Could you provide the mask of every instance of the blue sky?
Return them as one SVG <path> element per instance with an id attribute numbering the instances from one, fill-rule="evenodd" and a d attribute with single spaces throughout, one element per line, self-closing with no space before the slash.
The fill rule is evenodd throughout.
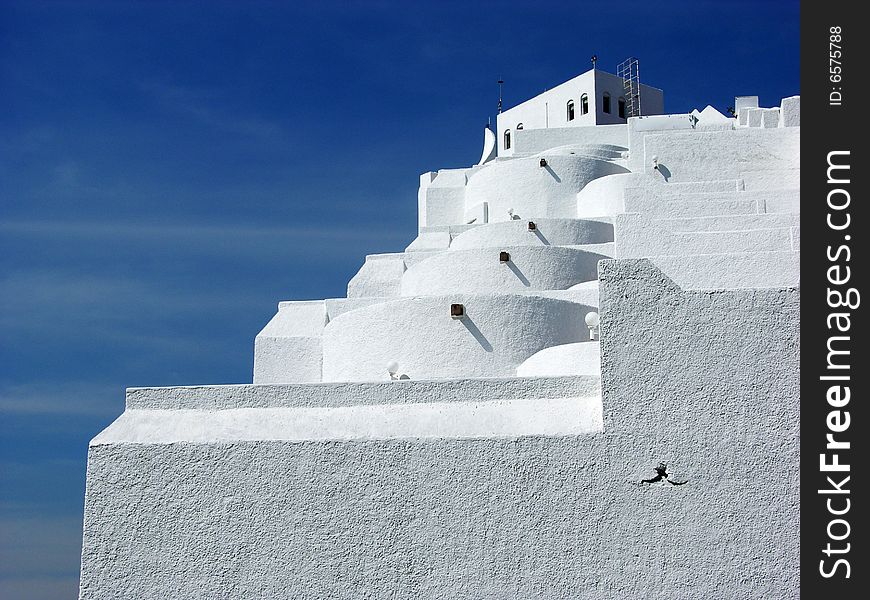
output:
<path id="1" fill-rule="evenodd" d="M 798 2 L 329 2 L 0 2 L 0 598 L 72 598 L 76 595 L 87 442 L 123 411 L 123 390 L 126 386 L 248 382 L 251 378 L 253 338 L 282 300 L 341 296 L 367 253 L 399 251 L 415 237 L 418 175 L 427 170 L 471 165 L 479 157 L 484 123 L 495 112 L 498 77 L 504 78 L 507 108 L 588 69 L 592 53 L 609 72 L 629 54 L 640 57 L 642 81 L 664 89 L 667 112 L 684 112 L 710 104 L 724 110 L 736 95 L 757 94 L 766 107 L 799 92 Z"/>

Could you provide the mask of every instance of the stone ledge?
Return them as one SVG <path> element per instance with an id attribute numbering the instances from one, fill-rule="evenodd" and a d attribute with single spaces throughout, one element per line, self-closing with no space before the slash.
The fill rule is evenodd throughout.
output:
<path id="1" fill-rule="evenodd" d="M 522 399 L 464 402 L 437 402 L 410 404 L 382 404 L 358 406 L 271 408 L 242 408 L 218 410 L 128 410 L 111 425 L 92 440 L 90 446 L 125 443 L 144 444 L 195 443 L 199 444 L 243 441 L 306 441 L 421 438 L 476 438 L 578 435 L 599 432 L 603 428 L 602 405 L 599 395 L 584 398 Z"/>
<path id="2" fill-rule="evenodd" d="M 538 398 L 545 399 L 592 396 L 600 394 L 600 381 L 597 377 L 579 376 L 562 377 L 533 377 L 475 378 L 440 380 L 415 380 L 372 382 L 312 383 L 254 385 L 250 384 L 198 386 L 127 388 L 126 410 L 222 410 L 244 408 L 330 407 L 388 404 L 392 405 L 507 400 L 519 398 Z"/>

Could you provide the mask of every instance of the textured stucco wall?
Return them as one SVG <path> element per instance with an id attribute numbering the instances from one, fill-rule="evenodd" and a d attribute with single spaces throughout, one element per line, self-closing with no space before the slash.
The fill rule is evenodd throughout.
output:
<path id="1" fill-rule="evenodd" d="M 425 188 L 423 211 L 420 221 L 420 226 L 430 226 L 459 224 L 464 222 L 465 204 L 465 187 L 431 187 Z"/>
<path id="2" fill-rule="evenodd" d="M 522 377 L 547 377 L 573 375 L 586 375 L 600 377 L 600 359 L 599 344 L 596 340 L 562 345 L 546 348 L 533 355 L 517 367 L 516 374 Z"/>
<path id="3" fill-rule="evenodd" d="M 445 249 L 449 247 L 451 241 L 451 237 L 449 231 L 427 231 L 419 233 L 417 238 L 406 247 L 405 251 L 410 252 Z"/>
<path id="4" fill-rule="evenodd" d="M 514 154 L 533 154 L 542 152 L 556 147 L 579 144 L 607 144 L 628 149 L 628 135 L 627 124 L 614 124 L 603 126 L 588 126 L 558 127 L 546 129 L 526 129 L 515 132 Z"/>
<path id="5" fill-rule="evenodd" d="M 756 252 L 774 252 L 791 250 L 791 226 L 763 228 L 759 226 L 736 230 L 689 231 L 674 231 L 659 225 L 659 221 L 637 213 L 628 213 L 615 217 L 615 257 L 620 258 L 632 258 L 652 256 L 673 255 L 686 256 L 690 255 Z"/>
<path id="6" fill-rule="evenodd" d="M 783 98 L 781 102 L 779 127 L 800 127 L 800 96 L 793 96 L 791 97 Z"/>
<path id="7" fill-rule="evenodd" d="M 652 157 L 657 155 L 659 163 L 658 175 L 669 182 L 691 181 L 696 180 L 741 178 L 743 174 L 758 171 L 800 169 L 800 128 L 744 128 L 731 131 L 706 131 L 656 133 L 644 136 L 644 171 L 654 175 Z"/>
<path id="8" fill-rule="evenodd" d="M 350 281 L 347 287 L 348 291 L 347 298 L 354 301 L 360 300 L 365 298 L 399 296 L 401 278 L 406 269 L 440 251 L 428 249 L 416 249 L 408 252 L 390 253 L 367 255 L 363 265 Z"/>
<path id="9" fill-rule="evenodd" d="M 576 195 L 588 182 L 599 177 L 627 171 L 625 168 L 611 162 L 580 156 L 557 155 L 545 157 L 549 165 L 540 167 L 540 157 L 519 158 L 488 164 L 469 178 L 465 194 L 466 208 L 484 202 L 489 202 L 489 222 L 510 220 L 508 210 L 512 208 L 521 218 L 547 217 L 556 218 L 573 218 L 577 217 Z"/>
<path id="10" fill-rule="evenodd" d="M 663 256 L 649 257 L 652 262 L 683 289 L 743 289 L 798 286 L 800 282 L 800 253 L 791 249 L 785 252 L 759 252 L 716 254 L 685 256 Z"/>
<path id="11" fill-rule="evenodd" d="M 577 249 L 554 246 L 505 246 L 498 248 L 485 248 L 444 252 L 420 262 L 406 271 L 402 279 L 401 292 L 403 296 L 435 295 L 454 293 L 490 293 L 494 290 L 504 293 L 513 291 L 565 289 L 578 283 L 595 280 L 597 276 L 597 263 L 606 256 Z M 504 263 L 499 260 L 500 251 L 508 252 L 511 259 Z"/>
<path id="12" fill-rule="evenodd" d="M 456 236 L 450 244 L 450 251 L 478 248 L 496 248 L 502 246 L 551 246 L 607 243 L 613 241 L 613 225 L 607 220 L 550 219 L 534 219 L 537 228 L 533 231 L 528 230 L 528 220 L 515 220 L 492 223 L 463 232 Z"/>
<path id="13" fill-rule="evenodd" d="M 476 171 L 475 167 L 462 169 L 443 169 L 436 172 L 428 172 L 420 175 L 420 186 L 418 192 L 418 231 L 427 226 L 437 226 L 454 224 L 463 222 L 465 185 L 469 175 Z"/>
<path id="14" fill-rule="evenodd" d="M 672 585 L 669 597 L 798 597 L 799 581 L 799 344 L 800 294 L 797 288 L 758 290 L 683 292 L 647 260 L 603 261 L 600 266 L 602 383 L 606 434 L 617 445 L 620 464 L 629 465 L 650 461 L 667 462 L 670 472 L 688 481 L 685 485 L 664 487 L 657 507 L 644 497 L 630 514 L 621 514 L 617 527 L 627 539 L 635 528 L 647 531 L 662 561 L 660 570 Z"/>
<path id="15" fill-rule="evenodd" d="M 513 375 L 517 365 L 544 347 L 588 339 L 588 331 L 583 320 L 590 307 L 573 302 L 531 295 L 505 294 L 455 294 L 448 296 L 430 296 L 401 299 L 362 308 L 342 314 L 328 324 L 323 333 L 323 381 L 379 380 L 386 377 L 386 364 L 393 360 L 398 361 L 401 372 L 415 379 Z M 461 319 L 450 318 L 451 303 L 464 303 L 467 317 Z"/>
<path id="16" fill-rule="evenodd" d="M 271 337 L 259 335 L 255 338 L 254 354 L 253 382 L 257 384 L 303 382 L 321 382 L 322 346 L 321 337 Z"/>
<path id="17" fill-rule="evenodd" d="M 126 410 L 221 410 L 249 408 L 333 407 L 461 402 L 479 402 L 523 398 L 552 399 L 571 397 L 587 397 L 600 395 L 599 378 L 567 376 L 563 377 L 534 378 L 518 377 L 490 378 L 457 378 L 446 380 L 416 380 L 357 382 L 340 382 L 269 385 L 255 385 L 249 384 L 127 388 L 126 393 Z"/>
<path id="18" fill-rule="evenodd" d="M 577 216 L 581 218 L 590 217 L 612 216 L 624 212 L 624 191 L 626 187 L 637 183 L 645 175 L 637 173 L 620 173 L 599 178 L 588 183 L 577 195 Z"/>
<path id="19" fill-rule="evenodd" d="M 547 598 L 645 598 L 798 597 L 798 293 L 797 289 L 683 292 L 645 260 L 603 261 L 601 271 L 604 432 L 575 435 L 468 438 L 233 441 L 232 429 L 208 443 L 208 432 L 159 437 L 160 415 L 129 415 L 129 423 L 96 439 L 89 452 L 81 598 L 90 598 L 356 597 Z M 658 462 L 666 462 L 673 480 L 684 485 L 644 484 Z M 254 398 L 275 394 L 275 386 L 247 386 Z M 169 392 L 183 406 L 186 391 Z M 208 391 L 190 390 L 207 402 Z"/>
<path id="20" fill-rule="evenodd" d="M 144 443 L 149 444 L 296 441 L 337 441 L 367 439 L 424 439 L 578 435 L 601 431 L 602 421 L 600 396 L 574 397 L 553 399 L 523 398 L 477 402 L 436 402 L 395 405 L 381 404 L 355 405 L 338 407 L 246 408 L 216 410 L 185 409 L 177 410 L 127 410 L 109 427 L 92 440 L 92 446 L 119 443 Z"/>
<path id="21" fill-rule="evenodd" d="M 777 169 L 748 172 L 743 172 L 741 175 L 745 191 L 771 191 L 785 189 L 798 189 L 800 186 L 800 168 L 796 168 Z M 775 212 L 773 211 L 768 208 L 768 212 Z M 794 212 L 800 210 L 796 208 Z"/>
<path id="22" fill-rule="evenodd" d="M 347 298 L 399 296 L 401 279 L 406 267 L 404 256 L 397 254 L 392 255 L 369 255 L 360 269 L 348 283 Z"/>
<path id="23" fill-rule="evenodd" d="M 770 212 L 799 212 L 799 203 L 800 193 L 796 190 L 781 190 L 762 192 L 745 191 L 739 192 L 694 193 L 667 195 L 666 191 L 659 194 L 648 192 L 635 193 L 630 189 L 626 189 L 624 198 L 626 212 L 637 212 L 660 218 L 691 218 L 721 215 L 743 215 Z"/>
<path id="24" fill-rule="evenodd" d="M 320 337 L 327 320 L 327 311 L 325 301 L 280 302 L 278 312 L 255 338 L 253 379 L 254 383 L 316 382 L 321 380 L 321 359 L 322 351 Z"/>
<path id="25" fill-rule="evenodd" d="M 705 217 L 683 217 L 659 219 L 655 221 L 656 225 L 669 231 L 683 232 L 690 231 L 732 231 L 744 229 L 762 229 L 799 226 L 800 220 L 800 215 L 795 213 L 765 213 L 761 214 L 731 215 L 713 215 Z"/>
<path id="26" fill-rule="evenodd" d="M 690 114 L 672 114 L 668 115 L 640 116 L 628 119 L 627 123 L 629 143 L 629 165 L 631 170 L 637 172 L 643 172 L 645 159 L 644 152 L 644 139 L 647 135 L 664 131 L 684 130 L 688 131 L 694 129 L 694 122 Z"/>

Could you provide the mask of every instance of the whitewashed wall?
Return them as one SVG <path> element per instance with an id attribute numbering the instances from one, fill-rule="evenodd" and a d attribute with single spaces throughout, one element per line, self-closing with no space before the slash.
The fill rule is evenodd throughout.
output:
<path id="1" fill-rule="evenodd" d="M 671 182 L 741 178 L 747 173 L 783 170 L 796 170 L 800 168 L 800 130 L 796 128 L 777 128 L 771 129 L 745 128 L 732 131 L 708 131 L 660 133 L 644 135 L 644 172 L 651 175 L 657 174 L 652 165 L 652 157 L 657 155 L 660 166 L 657 173 L 664 181 Z"/>
<path id="2" fill-rule="evenodd" d="M 603 430 L 595 424 L 589 386 L 576 379 L 419 381 L 307 386 L 242 386 L 142 391 L 131 394 L 127 413 L 90 444 L 80 598 L 267 597 L 360 597 L 375 591 L 395 598 L 470 597 L 715 598 L 798 597 L 799 481 L 770 474 L 791 472 L 799 459 L 798 289 L 682 292 L 645 261 L 613 261 L 602 270 L 602 322 Z M 662 461 L 679 484 L 643 484 Z M 734 314 L 741 314 L 743 328 L 735 327 Z"/>
<path id="3" fill-rule="evenodd" d="M 255 338 L 253 382 L 258 384 L 267 383 L 315 382 L 321 381 L 321 363 L 322 357 L 321 336 L 327 320 L 325 301 L 304 301 L 302 302 L 283 302 L 279 304 L 278 312 Z"/>
<path id="4" fill-rule="evenodd" d="M 533 219 L 537 229 L 530 231 L 528 227 L 528 220 L 514 220 L 491 223 L 483 227 L 477 227 L 457 235 L 450 244 L 451 251 L 479 248 L 494 248 L 502 246 L 551 246 L 606 243 L 613 240 L 613 227 L 610 222 L 604 221 L 573 219 Z"/>
<path id="5" fill-rule="evenodd" d="M 516 150 L 514 144 L 518 124 L 522 123 L 523 130 L 574 127 L 586 127 L 594 125 L 606 125 L 627 122 L 618 116 L 618 99 L 624 95 L 624 84 L 621 78 L 600 70 L 591 70 L 546 91 L 499 114 L 497 118 L 497 128 L 498 156 L 503 157 L 511 156 Z M 663 92 L 659 89 L 641 84 L 641 101 L 643 114 L 661 114 L 664 110 Z M 609 115 L 603 111 L 602 100 L 605 91 L 611 95 L 611 111 Z M 585 93 L 588 97 L 589 112 L 585 115 L 581 114 L 580 98 Z M 569 99 L 574 101 L 574 119 L 569 122 L 567 107 Z M 504 145 L 504 134 L 508 129 L 511 133 L 511 149 L 506 149 Z"/>
<path id="6" fill-rule="evenodd" d="M 589 182 L 598 177 L 628 171 L 625 168 L 607 161 L 571 155 L 544 156 L 548 164 L 545 168 L 540 166 L 540 157 L 521 158 L 489 164 L 470 177 L 465 194 L 466 208 L 488 201 L 490 222 L 509 220 L 509 208 L 522 218 L 577 218 L 576 194 Z"/>
<path id="7" fill-rule="evenodd" d="M 385 367 L 390 360 L 398 361 L 401 371 L 414 379 L 457 377 L 488 377 L 514 375 L 517 365 L 544 347 L 588 339 L 588 330 L 583 319 L 590 308 L 577 303 L 534 296 L 495 294 L 482 295 L 456 295 L 408 298 L 375 305 L 344 313 L 329 323 L 323 333 L 323 381 L 383 380 L 387 375 Z M 450 317 L 450 303 L 464 303 L 467 315 L 463 320 Z"/>
<path id="8" fill-rule="evenodd" d="M 612 124 L 614 125 L 562 127 L 543 129 L 526 129 L 515 132 L 514 155 L 535 154 L 554 148 L 562 146 L 580 144 L 607 144 L 628 149 L 629 143 L 627 124 Z"/>
<path id="9" fill-rule="evenodd" d="M 454 293 L 506 293 L 514 291 L 566 289 L 574 284 L 597 279 L 597 262 L 606 257 L 600 254 L 572 248 L 539 246 L 504 246 L 499 248 L 487 248 L 451 251 L 438 254 L 418 263 L 406 271 L 402 278 L 401 291 L 402 296 L 432 295 Z M 501 251 L 509 252 L 510 260 L 503 263 L 498 258 Z"/>

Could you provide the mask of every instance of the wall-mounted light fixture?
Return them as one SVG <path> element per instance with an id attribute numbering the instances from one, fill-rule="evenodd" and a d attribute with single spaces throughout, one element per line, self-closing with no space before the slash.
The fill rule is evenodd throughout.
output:
<path id="1" fill-rule="evenodd" d="M 501 263 L 505 263 L 510 261 L 510 253 L 505 251 L 501 251 L 499 254 L 499 260 Z"/>
<path id="2" fill-rule="evenodd" d="M 594 341 L 598 336 L 599 332 L 599 328 L 600 318 L 598 312 L 593 311 L 586 314 L 585 318 L 585 322 L 590 332 L 590 340 Z"/>
<path id="3" fill-rule="evenodd" d="M 531 221 L 529 221 L 528 224 L 528 230 L 531 231 L 536 231 L 537 229 L 537 227 L 535 223 Z"/>
<path id="4" fill-rule="evenodd" d="M 545 158 L 541 158 L 540 161 L 540 167 L 546 167 L 548 164 L 546 159 Z"/>
<path id="5" fill-rule="evenodd" d="M 465 317 L 465 312 L 464 305 L 459 303 L 453 303 L 450 307 L 450 316 L 455 319 L 460 319 Z"/>
<path id="6" fill-rule="evenodd" d="M 652 159 L 652 164 L 654 169 L 657 170 L 659 169 L 659 163 L 658 156 L 653 156 Z"/>
<path id="7" fill-rule="evenodd" d="M 386 368 L 387 371 L 391 380 L 406 380 L 410 379 L 408 375 L 399 373 L 399 366 L 398 362 L 393 360 L 387 363 Z"/>

